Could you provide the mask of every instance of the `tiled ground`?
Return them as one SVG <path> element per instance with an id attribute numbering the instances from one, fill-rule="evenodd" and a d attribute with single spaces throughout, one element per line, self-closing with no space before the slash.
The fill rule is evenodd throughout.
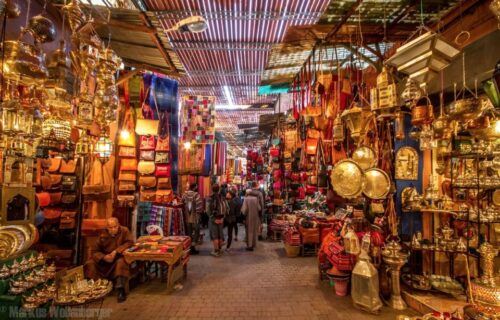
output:
<path id="1" fill-rule="evenodd" d="M 287 258 L 281 243 L 261 242 L 255 252 L 246 252 L 242 241 L 236 242 L 233 251 L 218 258 L 209 255 L 210 245 L 207 240 L 201 248 L 201 254 L 190 258 L 187 280 L 183 283 L 183 288 L 169 295 L 165 291 L 165 284 L 156 279 L 141 285 L 133 290 L 125 303 L 117 304 L 115 295 L 109 297 L 104 301 L 102 319 L 145 319 L 149 320 L 162 319 L 325 319 L 381 319 L 394 319 L 398 313 L 385 307 L 378 317 L 354 309 L 350 297 L 337 297 L 327 283 L 318 281 L 316 258 Z"/>

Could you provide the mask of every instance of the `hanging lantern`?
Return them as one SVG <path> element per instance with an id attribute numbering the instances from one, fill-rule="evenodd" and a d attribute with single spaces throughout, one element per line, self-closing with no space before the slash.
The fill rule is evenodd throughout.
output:
<path id="1" fill-rule="evenodd" d="M 76 145 L 75 149 L 75 153 L 79 155 L 86 155 L 90 153 L 91 145 L 92 147 L 91 141 L 87 134 L 85 130 L 83 130 L 83 132 L 80 137 Z"/>
<path id="2" fill-rule="evenodd" d="M 83 126 L 92 124 L 92 123 L 94 119 L 94 102 L 93 104 L 94 97 L 88 94 L 84 94 L 79 97 L 79 98 L 77 114 L 77 120 L 79 124 Z"/>
<path id="3" fill-rule="evenodd" d="M 352 228 L 348 226 L 348 230 L 343 238 L 344 244 L 345 253 L 357 255 L 360 251 L 360 247 L 359 240 L 356 234 Z"/>
<path id="4" fill-rule="evenodd" d="M 496 17 L 500 24 L 500 0 L 493 0 L 490 4 L 489 9 L 490 7 L 490 9 Z"/>
<path id="5" fill-rule="evenodd" d="M 385 62 L 389 65 L 396 67 L 398 71 L 409 75 L 410 78 L 415 80 L 424 85 L 430 80 L 437 75 L 439 71 L 443 69 L 449 65 L 452 59 L 456 57 L 461 51 L 457 49 L 438 34 L 432 31 L 429 31 L 397 49 L 395 54 Z"/>
<path id="6" fill-rule="evenodd" d="M 49 137 L 54 136 L 57 140 L 64 141 L 69 140 L 71 133 L 71 126 L 69 121 L 61 119 L 62 118 L 53 117 L 44 121 L 42 125 L 42 131 L 43 137 Z"/>
<path id="7" fill-rule="evenodd" d="M 94 153 L 101 159 L 108 159 L 111 155 L 113 151 L 113 143 L 109 138 L 105 136 L 101 136 L 96 143 L 94 149 Z"/>
<path id="8" fill-rule="evenodd" d="M 370 234 L 366 233 L 363 237 L 362 244 L 362 249 L 352 273 L 351 286 L 351 295 L 355 306 L 365 311 L 376 313 L 382 308 L 382 303 L 379 296 L 379 281 L 378 272 L 371 262 L 371 260 L 367 252 L 370 246 Z"/>
<path id="9" fill-rule="evenodd" d="M 350 131 L 350 135 L 356 143 L 362 138 L 366 129 L 368 121 L 371 115 L 371 112 L 367 110 L 356 105 L 344 111 L 341 116 L 342 120 L 344 120 L 347 126 Z"/>
<path id="10" fill-rule="evenodd" d="M 66 16 L 68 20 L 70 27 L 71 31 L 74 33 L 85 23 L 86 19 L 86 17 L 80 6 L 79 0 L 73 0 L 68 3 L 62 7 L 62 10 Z"/>
<path id="11" fill-rule="evenodd" d="M 378 113 L 382 117 L 388 117 L 392 118 L 394 115 L 394 111 L 397 106 L 398 102 L 398 98 L 397 94 L 396 85 L 392 77 L 389 73 L 384 66 L 381 73 L 377 77 L 377 87 L 370 90 L 371 100 L 371 111 Z"/>
<path id="12" fill-rule="evenodd" d="M 401 97 L 405 102 L 406 105 L 409 106 L 414 102 L 412 101 L 418 100 L 422 95 L 422 91 L 417 81 L 413 79 L 409 78 L 408 78 L 406 82 L 405 87 L 402 93 L 401 92 Z"/>
<path id="13" fill-rule="evenodd" d="M 398 140 L 404 140 L 406 135 L 405 133 L 404 114 L 403 112 L 399 111 L 396 113 L 395 122 L 395 138 Z"/>
<path id="14" fill-rule="evenodd" d="M 334 121 L 333 130 L 333 139 L 334 143 L 340 143 L 344 141 L 344 124 L 342 120 L 341 119 L 340 114 L 337 114 L 337 115 Z"/>

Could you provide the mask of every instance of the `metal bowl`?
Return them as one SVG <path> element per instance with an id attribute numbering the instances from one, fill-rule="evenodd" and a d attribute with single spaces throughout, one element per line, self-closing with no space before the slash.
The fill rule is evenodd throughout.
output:
<path id="1" fill-rule="evenodd" d="M 388 194 L 390 190 L 391 184 L 390 179 L 386 172 L 377 168 L 373 168 L 365 171 L 364 176 L 365 183 L 364 183 L 362 192 L 366 196 L 372 199 L 385 199 Z"/>

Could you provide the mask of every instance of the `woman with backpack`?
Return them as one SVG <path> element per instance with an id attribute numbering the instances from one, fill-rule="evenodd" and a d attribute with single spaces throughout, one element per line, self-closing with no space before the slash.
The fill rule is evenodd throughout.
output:
<path id="1" fill-rule="evenodd" d="M 229 210 L 228 214 L 225 219 L 226 219 L 226 223 L 228 227 L 228 240 L 227 244 L 226 251 L 230 251 L 230 249 L 233 237 L 233 229 L 235 236 L 235 241 L 237 241 L 238 229 L 237 220 L 240 214 L 242 204 L 240 199 L 234 190 L 230 190 L 226 196 L 229 206 Z"/>
<path id="2" fill-rule="evenodd" d="M 212 188 L 212 194 L 207 200 L 207 210 L 209 217 L 209 224 L 210 236 L 213 243 L 214 249 L 211 253 L 211 255 L 217 257 L 222 254 L 222 245 L 224 238 L 223 236 L 224 218 L 228 213 L 229 207 L 225 198 L 220 194 L 220 189 L 218 184 L 214 184 Z"/>

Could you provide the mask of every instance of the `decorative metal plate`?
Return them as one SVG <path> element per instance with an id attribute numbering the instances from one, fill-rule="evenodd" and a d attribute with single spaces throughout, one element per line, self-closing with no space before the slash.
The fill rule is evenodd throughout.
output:
<path id="1" fill-rule="evenodd" d="M 346 198 L 355 198 L 360 195 L 363 189 L 364 179 L 363 171 L 359 165 L 355 161 L 351 160 L 342 160 L 336 164 L 331 172 L 330 177 L 331 183 L 334 190 L 339 196 Z"/>
<path id="2" fill-rule="evenodd" d="M 499 205 L 500 207 L 500 189 L 496 189 L 498 190 L 495 190 L 492 197 L 492 201 L 494 205 L 498 207 Z"/>
<path id="3" fill-rule="evenodd" d="M 368 169 L 376 167 L 378 159 L 377 156 L 376 152 L 370 147 L 366 146 L 361 146 L 356 149 L 352 155 L 352 160 L 353 160 L 364 170 L 368 170 Z"/>
<path id="4" fill-rule="evenodd" d="M 395 180 L 418 180 L 418 169 L 419 159 L 418 152 L 414 148 L 405 146 L 400 148 L 396 153 L 395 162 Z"/>
<path id="5" fill-rule="evenodd" d="M 390 191 L 391 183 L 389 176 L 382 170 L 377 168 L 373 168 L 368 170 L 364 174 L 365 178 L 365 182 L 363 188 L 363 194 L 368 197 L 372 199 L 385 199 L 389 192 Z"/>
<path id="6" fill-rule="evenodd" d="M 6 230 L 0 230 L 0 259 L 6 259 L 13 255 L 16 252 L 19 245 L 18 239 L 16 235 Z"/>

